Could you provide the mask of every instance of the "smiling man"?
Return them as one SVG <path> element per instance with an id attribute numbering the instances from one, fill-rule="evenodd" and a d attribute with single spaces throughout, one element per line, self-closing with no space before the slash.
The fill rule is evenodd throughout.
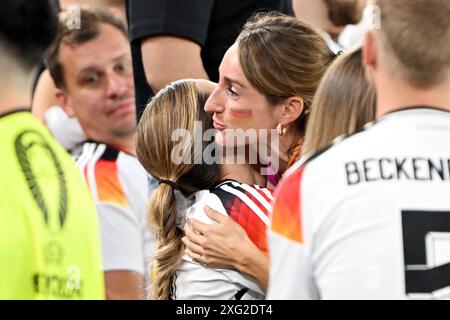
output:
<path id="1" fill-rule="evenodd" d="M 134 139 L 136 128 L 136 118 L 134 100 L 134 88 L 131 63 L 131 55 L 125 28 L 119 20 L 104 12 L 87 10 L 81 10 L 81 28 L 69 30 L 63 19 L 59 34 L 48 55 L 47 61 L 48 67 L 58 89 L 56 95 L 60 104 L 69 116 L 76 117 L 89 140 L 80 147 L 76 159 L 81 172 L 85 177 L 97 206 L 100 222 L 107 299 L 138 299 L 143 297 L 144 277 L 148 272 L 152 247 L 152 238 L 147 226 L 145 214 L 145 206 L 149 193 L 147 175 L 135 157 Z"/>

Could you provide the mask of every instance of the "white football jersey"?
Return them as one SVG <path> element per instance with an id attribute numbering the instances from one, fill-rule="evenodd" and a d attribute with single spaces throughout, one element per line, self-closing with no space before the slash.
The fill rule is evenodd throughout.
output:
<path id="1" fill-rule="evenodd" d="M 269 251 L 271 259 L 268 299 L 421 299 L 450 298 L 450 113 L 439 109 L 420 107 L 400 110 L 387 114 L 374 123 L 368 125 L 359 133 L 337 140 L 332 147 L 322 151 L 291 169 L 283 180 L 277 194 L 273 210 L 269 238 Z"/>
<path id="2" fill-rule="evenodd" d="M 75 158 L 81 173 L 85 178 L 96 205 L 99 219 L 104 271 L 111 271 L 124 270 L 142 273 L 148 280 L 150 273 L 150 266 L 152 262 L 155 248 L 155 236 L 148 226 L 146 212 L 147 200 L 151 192 L 148 175 L 136 157 L 112 146 L 96 142 L 85 142 L 82 147 L 82 153 Z"/>
<path id="3" fill-rule="evenodd" d="M 196 219 L 204 223 L 210 224 L 215 223 L 204 212 L 203 206 L 207 205 L 224 215 L 228 216 L 239 224 L 246 232 L 250 239 L 263 253 L 267 253 L 267 242 L 266 231 L 270 221 L 268 216 L 272 208 L 273 197 L 269 189 L 250 185 L 231 180 L 226 180 L 211 190 L 198 191 L 195 196 L 195 204 L 187 210 L 186 217 Z M 177 270 L 173 291 L 173 298 L 179 300 L 259 300 L 264 299 L 264 290 L 253 278 L 234 270 L 205 267 L 193 261 L 188 255 L 184 255 L 182 262 Z"/>

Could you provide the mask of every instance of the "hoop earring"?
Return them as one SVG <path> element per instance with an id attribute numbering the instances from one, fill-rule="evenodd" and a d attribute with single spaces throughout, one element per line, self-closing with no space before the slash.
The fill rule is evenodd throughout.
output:
<path id="1" fill-rule="evenodd" d="M 288 129 L 286 125 L 285 127 L 282 123 L 279 123 L 276 128 L 277 132 L 280 136 L 284 136 L 286 133 Z"/>

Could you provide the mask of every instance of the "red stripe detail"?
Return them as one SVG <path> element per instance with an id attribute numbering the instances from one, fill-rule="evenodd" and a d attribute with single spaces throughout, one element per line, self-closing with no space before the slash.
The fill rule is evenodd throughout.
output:
<path id="1" fill-rule="evenodd" d="M 261 197 L 262 195 L 266 201 L 270 204 L 272 204 L 272 200 L 269 198 L 268 197 L 266 193 L 259 189 L 255 189 L 260 195 L 261 193 Z"/>
<path id="2" fill-rule="evenodd" d="M 248 204 L 238 197 L 235 197 L 233 203 L 229 212 L 230 217 L 242 226 L 253 243 L 264 253 L 268 253 L 267 238 L 266 232 L 267 226 L 261 219 L 248 205 Z M 254 205 L 258 206 L 265 215 L 269 217 L 270 212 L 262 205 L 260 201 L 257 201 L 248 191 L 240 190 L 242 192 L 254 203 Z"/>
<path id="3" fill-rule="evenodd" d="M 245 194 L 255 206 L 256 206 L 267 216 L 271 215 L 270 214 L 270 212 L 265 208 L 261 202 L 250 193 L 246 191 L 245 190 Z M 260 219 L 259 216 L 256 215 L 256 212 L 255 215 L 259 219 Z M 243 202 L 245 203 L 244 199 Z"/>

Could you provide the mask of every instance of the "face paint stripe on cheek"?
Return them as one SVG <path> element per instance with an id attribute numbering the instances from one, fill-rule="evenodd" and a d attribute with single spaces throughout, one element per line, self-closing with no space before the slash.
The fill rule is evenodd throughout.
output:
<path id="1" fill-rule="evenodd" d="M 253 113 L 251 109 L 231 109 L 229 112 L 228 117 L 230 121 L 245 121 L 250 119 L 253 117 Z"/>

